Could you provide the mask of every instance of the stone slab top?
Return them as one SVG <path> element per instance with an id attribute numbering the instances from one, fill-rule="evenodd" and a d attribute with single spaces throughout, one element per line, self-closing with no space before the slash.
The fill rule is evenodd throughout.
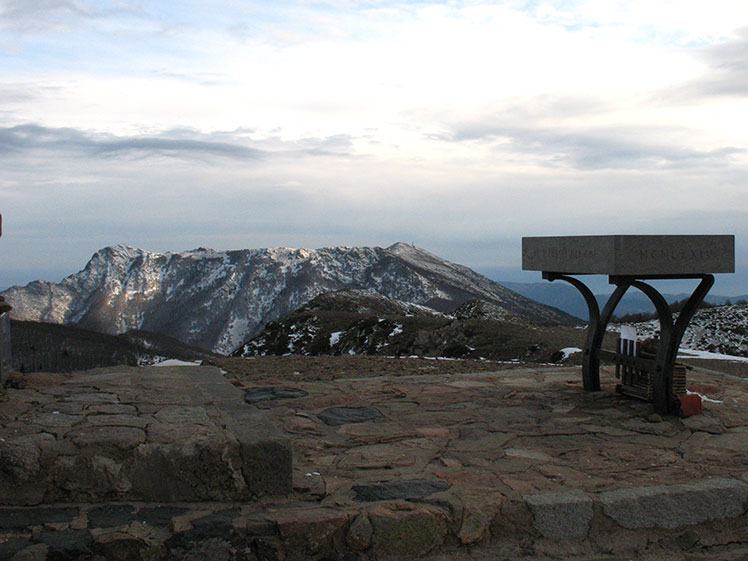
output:
<path id="1" fill-rule="evenodd" d="M 600 236 L 568 236 L 522 237 L 522 269 L 565 274 L 603 274 L 613 276 L 685 276 L 716 273 L 733 273 L 735 268 L 734 247 L 734 235 L 604 235 Z"/>

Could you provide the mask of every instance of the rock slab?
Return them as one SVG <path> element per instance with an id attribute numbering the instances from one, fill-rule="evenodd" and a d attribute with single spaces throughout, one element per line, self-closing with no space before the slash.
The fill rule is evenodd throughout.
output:
<path id="1" fill-rule="evenodd" d="M 525 499 L 533 516 L 533 525 L 544 537 L 554 539 L 566 539 L 581 538 L 587 535 L 593 515 L 593 499 L 587 494 L 577 490 L 569 490 L 567 491 L 556 491 L 526 496 Z"/>
<path id="2" fill-rule="evenodd" d="M 599 499 L 603 506 L 603 512 L 622 526 L 629 529 L 650 528 L 658 527 L 668 529 L 690 526 L 709 521 L 735 517 L 744 513 L 748 496 L 748 485 L 741 481 L 725 478 L 713 478 L 691 483 L 666 486 L 661 485 L 623 489 L 601 493 Z"/>

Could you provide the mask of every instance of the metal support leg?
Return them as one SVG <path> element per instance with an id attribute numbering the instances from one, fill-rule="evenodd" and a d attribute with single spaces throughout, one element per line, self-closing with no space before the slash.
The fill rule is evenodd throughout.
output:
<path id="1" fill-rule="evenodd" d="M 677 405 L 673 391 L 673 372 L 678 350 L 685 330 L 702 301 L 711 288 L 714 282 L 714 277 L 710 274 L 698 276 L 702 280 L 688 300 L 674 323 L 673 316 L 666 301 L 655 288 L 640 281 L 630 281 L 631 285 L 642 291 L 652 302 L 656 309 L 660 324 L 660 340 L 657 354 L 655 360 L 655 370 L 652 381 L 653 391 L 653 400 L 656 412 L 663 414 L 671 414 L 676 412 Z"/>
<path id="2" fill-rule="evenodd" d="M 704 274 L 699 277 L 701 281 L 690 297 L 678 316 L 674 326 L 673 335 L 673 351 L 672 356 L 668 358 L 674 364 L 678 349 L 685 331 L 693 316 L 709 291 L 712 287 L 714 283 L 714 276 L 710 274 Z"/>
<path id="3" fill-rule="evenodd" d="M 667 358 L 673 341 L 673 327 L 672 314 L 666 301 L 655 288 L 640 281 L 634 281 L 630 284 L 640 290 L 647 296 L 654 305 L 657 313 L 660 325 L 660 341 L 655 361 L 655 371 L 652 376 L 653 398 L 655 409 L 658 413 L 667 414 L 673 408 L 672 375 L 672 366 L 668 371 L 667 364 Z"/>
<path id="4" fill-rule="evenodd" d="M 605 333 L 608 325 L 615 309 L 630 286 L 627 282 L 618 284 L 606 303 L 602 311 L 596 336 L 592 350 L 594 354 L 594 366 L 599 381 L 599 355 Z"/>
<path id="5" fill-rule="evenodd" d="M 660 324 L 660 340 L 652 376 L 653 402 L 657 413 L 670 414 L 677 412 L 677 404 L 673 391 L 673 371 L 678 350 L 684 333 L 694 314 L 714 283 L 714 275 L 706 274 L 687 278 L 700 278 L 701 281 L 688 300 L 675 322 L 669 307 L 662 295 L 653 287 L 631 276 L 611 276 L 609 281 L 617 286 L 601 312 L 594 296 L 588 287 L 578 279 L 561 273 L 544 272 L 543 277 L 549 281 L 562 280 L 572 285 L 581 293 L 588 307 L 589 323 L 583 361 L 583 379 L 584 389 L 590 391 L 598 391 L 600 387 L 599 367 L 601 347 L 607 326 L 617 305 L 629 287 L 633 286 L 643 292 L 655 306 Z M 662 277 L 644 277 L 648 278 L 664 278 Z"/>
<path id="6" fill-rule="evenodd" d="M 583 388 L 588 391 L 600 391 L 599 365 L 600 361 L 600 351 L 607 326 L 609 322 L 613 312 L 628 288 L 628 283 L 619 284 L 607 302 L 601 315 L 596 299 L 588 287 L 578 279 L 566 275 L 550 273 L 543 273 L 543 277 L 549 281 L 562 280 L 574 286 L 584 298 L 588 308 L 589 321 L 583 359 Z"/>

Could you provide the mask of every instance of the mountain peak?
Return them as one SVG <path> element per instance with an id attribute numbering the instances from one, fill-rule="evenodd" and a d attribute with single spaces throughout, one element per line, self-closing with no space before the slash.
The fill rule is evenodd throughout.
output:
<path id="1" fill-rule="evenodd" d="M 410 243 L 399 241 L 385 249 L 386 251 L 412 263 L 435 262 L 447 263 L 445 260 L 411 243 Z"/>
<path id="2" fill-rule="evenodd" d="M 413 248 L 417 247 L 414 244 L 402 241 L 399 241 L 386 248 L 387 249 L 391 251 L 396 251 L 402 248 Z"/>
<path id="3" fill-rule="evenodd" d="M 127 257 L 136 257 L 146 252 L 143 250 L 127 244 L 116 244 L 116 245 L 105 247 L 98 251 L 97 254 Z"/>
<path id="4" fill-rule="evenodd" d="M 424 250 L 418 247 L 411 243 L 399 241 L 386 248 L 388 252 L 389 251 L 397 254 L 415 252 L 424 252 Z"/>
<path id="5" fill-rule="evenodd" d="M 99 269 L 109 264 L 119 263 L 120 264 L 128 263 L 148 253 L 147 251 L 125 244 L 116 244 L 118 245 L 108 246 L 100 249 L 93 254 L 83 271 L 90 271 L 93 269 Z"/>

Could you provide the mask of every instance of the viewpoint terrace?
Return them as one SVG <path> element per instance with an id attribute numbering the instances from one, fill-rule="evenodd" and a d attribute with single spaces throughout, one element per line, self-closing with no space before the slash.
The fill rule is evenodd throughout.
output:
<path id="1" fill-rule="evenodd" d="M 26 389 L 9 389 L 8 400 L 0 404 L 0 489 L 0 559 L 193 559 L 390 561 L 423 558 L 435 560 L 558 559 L 726 560 L 748 556 L 748 383 L 697 369 L 690 377 L 691 388 L 709 397 L 704 414 L 683 419 L 656 415 L 649 404 L 615 394 L 612 369 L 601 369 L 602 392 L 582 392 L 577 367 L 516 368 L 479 374 L 439 375 L 437 363 L 429 375 L 396 377 L 341 378 L 333 381 L 255 380 L 223 374 L 215 367 L 117 368 L 73 374 L 63 381 L 53 375 L 28 375 Z M 252 454 L 264 445 L 276 454 Z M 293 465 L 287 464 L 284 450 L 292 450 Z"/>

